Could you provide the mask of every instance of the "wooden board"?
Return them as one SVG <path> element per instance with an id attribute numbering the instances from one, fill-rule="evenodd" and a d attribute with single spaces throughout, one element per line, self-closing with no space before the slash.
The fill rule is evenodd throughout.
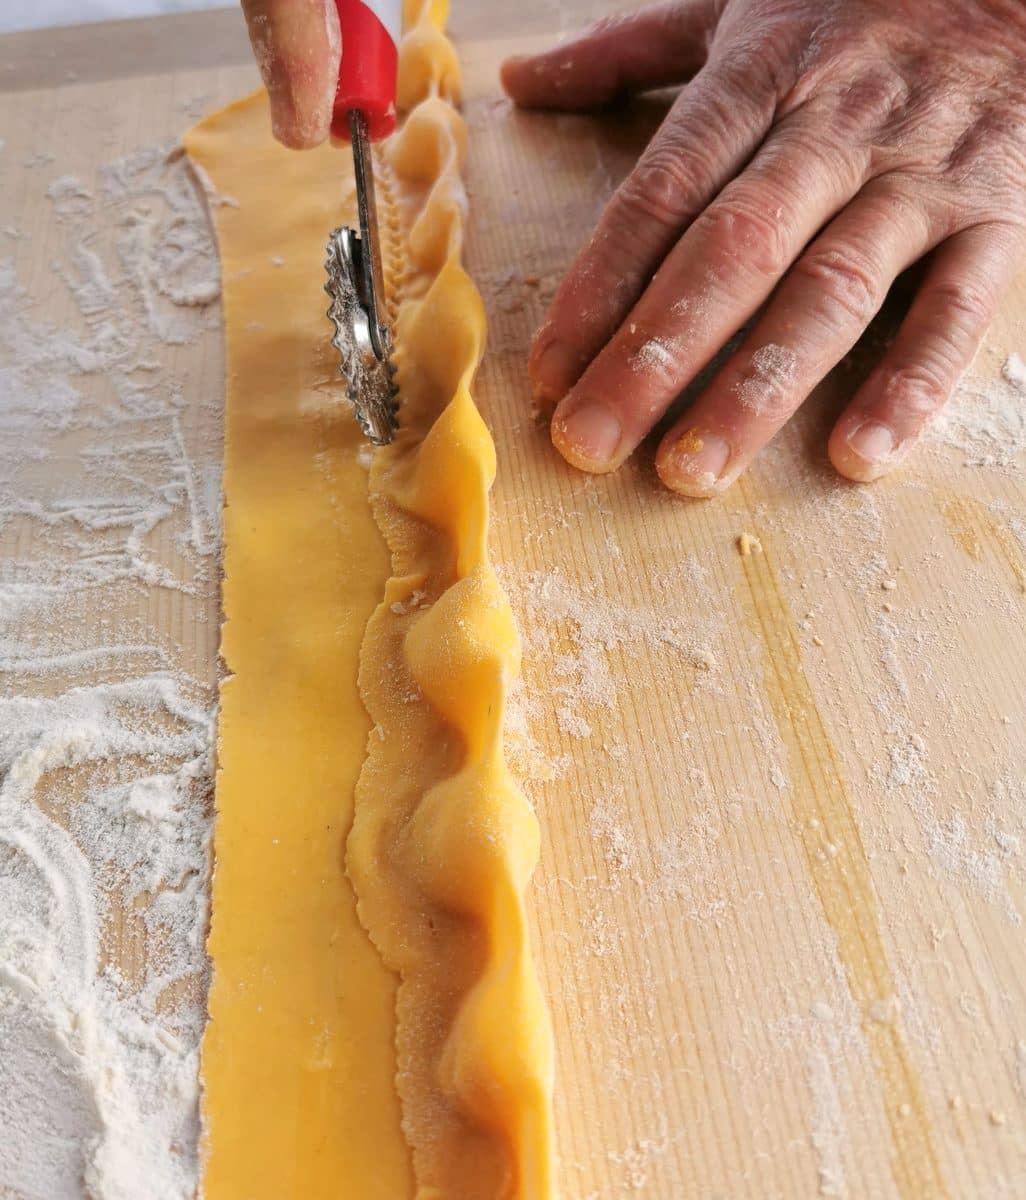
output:
<path id="1" fill-rule="evenodd" d="M 614 478 L 587 478 L 565 466 L 531 416 L 524 353 L 561 271 L 660 114 L 652 103 L 598 119 L 515 113 L 500 96 L 497 63 L 600 5 L 456 5 L 471 134 L 469 267 L 488 301 L 491 343 L 476 392 L 499 445 L 492 544 L 525 634 L 525 669 L 510 746 L 540 811 L 545 846 L 534 892 L 535 942 L 555 1021 L 559 1075 L 557 1113 L 563 1194 L 570 1200 L 598 1197 L 1012 1197 L 1026 1194 L 1026 974 L 1022 946 L 1026 680 L 1025 487 L 1018 466 L 968 466 L 963 451 L 938 442 L 892 479 L 865 490 L 838 482 L 824 459 L 825 431 L 873 347 L 832 378 L 731 494 L 715 502 L 681 502 L 660 490 L 646 452 Z M 0 158 L 0 219 L 32 234 L 10 245 L 20 280 L 54 320 L 72 315 L 47 266 L 60 245 L 60 226 L 41 198 L 52 178 L 69 171 L 88 179 L 98 164 L 139 145 L 176 135 L 194 116 L 255 82 L 237 15 L 216 13 L 0 39 L 5 148 Z M 216 589 L 208 582 L 193 594 L 135 598 L 185 670 L 212 681 L 215 669 Z M 200 398 L 222 386 L 217 332 L 172 354 L 192 396 L 181 425 L 198 463 L 217 461 Z M 974 369 L 994 378 L 1007 353 L 1026 348 L 1026 285 L 1018 284 Z M 110 951 L 129 973 L 141 965 L 128 922 L 113 934 Z M 17 522 L 1 535 L 4 556 L 32 552 Z M 742 530 L 760 537 L 764 553 L 742 558 L 735 543 Z M 41 147 L 56 156 L 52 164 L 22 165 Z"/>

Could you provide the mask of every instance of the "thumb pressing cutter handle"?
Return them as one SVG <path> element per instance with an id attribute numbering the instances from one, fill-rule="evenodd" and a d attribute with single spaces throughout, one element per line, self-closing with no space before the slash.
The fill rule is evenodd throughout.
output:
<path id="1" fill-rule="evenodd" d="M 350 115 L 354 110 L 364 113 L 369 140 L 376 141 L 389 135 L 396 126 L 396 87 L 399 39 L 401 30 L 401 0 L 336 0 L 341 29 L 342 51 L 331 133 L 342 140 L 350 140 Z"/>

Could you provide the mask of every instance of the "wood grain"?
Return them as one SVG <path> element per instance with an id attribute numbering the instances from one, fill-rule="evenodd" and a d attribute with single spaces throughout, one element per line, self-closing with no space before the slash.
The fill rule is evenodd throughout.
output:
<path id="1" fill-rule="evenodd" d="M 516 113 L 500 96 L 496 64 L 599 5 L 525 6 L 454 5 L 467 77 L 466 115 L 471 130 L 469 265 L 488 301 L 491 343 L 476 392 L 499 445 L 492 545 L 525 633 L 524 685 L 510 745 L 539 809 L 545 848 L 534 892 L 534 936 L 556 1027 L 559 1076 L 557 1111 L 563 1194 L 570 1200 L 598 1197 L 1014 1197 L 1026 1194 L 1026 969 L 1022 948 L 1026 675 L 1022 469 L 968 466 L 955 448 L 928 446 L 895 477 L 865 490 L 838 482 L 824 459 L 828 423 L 875 352 L 871 342 L 835 373 L 732 493 L 715 502 L 681 502 L 659 489 L 647 448 L 616 477 L 586 478 L 564 465 L 531 415 L 524 352 L 561 272 L 662 112 L 650 101 L 597 118 Z M 53 306 L 48 265 L 60 234 L 41 198 L 49 179 L 179 132 L 196 106 L 211 107 L 254 84 L 237 20 L 217 13 L 80 33 L 0 38 L 4 123 L 2 218 L 33 234 L 10 247 L 29 293 Z M 158 614 L 184 667 L 214 677 L 213 591 L 197 599 L 173 594 Z M 1019 281 L 974 370 L 993 378 L 1007 353 L 1025 348 L 1026 285 Z M 176 352 L 177 365 L 198 391 L 221 387 L 218 339 Z M 217 454 L 216 441 L 187 415 L 186 432 L 199 456 Z M 735 541 L 743 530 L 759 536 L 763 553 L 742 558 Z M 19 166 L 39 146 L 57 156 L 45 169 Z M 111 949 L 133 967 L 127 923 Z M 8 530 L 3 554 L 28 552 Z"/>

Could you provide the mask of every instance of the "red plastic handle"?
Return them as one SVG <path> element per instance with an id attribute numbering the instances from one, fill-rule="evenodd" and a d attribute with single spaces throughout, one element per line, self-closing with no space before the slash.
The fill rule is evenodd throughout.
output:
<path id="1" fill-rule="evenodd" d="M 349 111 L 360 108 L 366 116 L 371 140 L 383 139 L 394 130 L 396 123 L 395 101 L 398 54 L 396 40 L 372 5 L 363 0 L 336 0 L 342 35 L 342 54 L 332 122 L 332 136 L 346 140 L 350 138 Z M 387 3 L 376 7 L 392 7 Z"/>

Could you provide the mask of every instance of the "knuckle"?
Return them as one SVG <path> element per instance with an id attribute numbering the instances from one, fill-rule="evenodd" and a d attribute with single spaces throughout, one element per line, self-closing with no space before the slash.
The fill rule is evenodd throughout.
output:
<path id="1" fill-rule="evenodd" d="M 940 281 L 931 288 L 932 300 L 946 317 L 956 322 L 960 326 L 976 330 L 989 323 L 997 307 L 997 297 L 992 289 L 978 281 L 966 278 Z"/>
<path id="2" fill-rule="evenodd" d="M 666 408 L 666 396 L 677 392 L 686 374 L 686 345 L 679 337 L 657 332 L 635 343 L 633 347 L 626 347 L 628 367 L 641 385 L 634 392 L 630 402 L 635 410 L 651 422 Z"/>
<path id="3" fill-rule="evenodd" d="M 979 201 L 998 200 L 998 206 L 1017 212 L 1017 201 L 1021 194 L 1021 179 L 1026 167 L 1026 110 L 1019 112 L 989 110 L 977 119 L 969 123 L 951 138 L 950 145 L 939 161 L 939 171 L 958 187 Z"/>
<path id="4" fill-rule="evenodd" d="M 1020 103 L 1001 101 L 986 103 L 975 121 L 967 132 L 971 135 L 971 141 L 980 147 L 991 146 L 1017 152 L 1026 144 L 1026 100 Z M 1015 153 L 1015 162 L 1021 161 L 1020 153 Z"/>
<path id="5" fill-rule="evenodd" d="M 875 266 L 851 248 L 826 247 L 812 250 L 795 264 L 794 273 L 814 287 L 829 307 L 842 311 L 854 324 L 866 326 L 883 303 L 886 293 L 886 286 Z"/>
<path id="6" fill-rule="evenodd" d="M 802 390 L 801 362 L 794 350 L 786 346 L 770 342 L 762 345 L 749 357 L 731 389 L 740 409 L 752 416 L 773 424 L 778 424 L 791 414 L 799 401 Z"/>
<path id="7" fill-rule="evenodd" d="M 918 361 L 904 364 L 893 368 L 888 372 L 883 389 L 884 399 L 893 412 L 925 418 L 939 409 L 948 399 L 958 375 L 942 359 L 925 353 Z"/>
<path id="8" fill-rule="evenodd" d="M 988 112 L 960 132 L 939 162 L 938 174 L 960 206 L 978 218 L 1005 221 L 1022 221 L 1022 180 L 1026 170 L 1026 105 L 1021 112 Z"/>
<path id="9" fill-rule="evenodd" d="M 692 213 L 695 203 L 695 173 L 687 155 L 667 148 L 652 150 L 624 182 L 620 190 L 620 200 L 630 218 L 640 217 L 654 221 L 659 225 L 677 230 Z"/>
<path id="10" fill-rule="evenodd" d="M 753 104 L 774 103 L 795 83 L 793 75 L 793 55 L 774 52 L 774 39 L 767 37 L 767 30 L 753 29 L 747 35 L 737 34 L 728 48 L 717 56 L 715 66 L 716 78 L 723 92 L 748 108 Z"/>
<path id="11" fill-rule="evenodd" d="M 836 98 L 835 122 L 845 129 L 870 129 L 884 131 L 893 127 L 904 118 L 910 104 L 911 88 L 903 75 L 893 71 L 857 71 L 852 67 L 852 72 Z"/>
<path id="12" fill-rule="evenodd" d="M 812 113 L 808 113 L 779 125 L 747 171 L 755 179 L 764 179 L 780 190 L 786 189 L 791 204 L 796 204 L 825 181 L 829 181 L 837 191 L 852 193 L 868 179 L 872 148 L 868 141 L 843 137 L 834 125 Z"/>
<path id="13" fill-rule="evenodd" d="M 784 272 L 792 259 L 785 223 L 773 201 L 763 192 L 749 199 L 739 190 L 709 207 L 696 221 L 693 228 L 722 255 L 776 281 Z"/>
<path id="14" fill-rule="evenodd" d="M 937 210 L 943 208 L 943 196 L 931 178 L 913 173 L 906 169 L 894 169 L 875 176 L 865 193 L 866 215 L 876 222 L 902 226 L 925 236 L 938 216 Z"/>
<path id="15" fill-rule="evenodd" d="M 795 86 L 782 101 L 781 112 L 785 116 L 804 108 L 833 130 L 841 140 L 860 134 L 884 137 L 899 130 L 918 102 L 914 80 L 934 76 L 934 71 L 917 72 L 885 53 L 875 56 L 865 54 L 873 31 L 872 21 L 863 16 L 857 38 L 835 32 L 835 37 L 820 41 L 818 47 L 803 56 L 802 68 Z"/>
<path id="16" fill-rule="evenodd" d="M 778 125 L 771 140 L 767 142 L 757 160 L 771 169 L 779 169 L 786 164 L 803 163 L 809 174 L 822 171 L 824 159 L 832 165 L 832 160 L 840 154 L 842 148 L 835 130 L 826 122 L 813 116 L 805 120 L 793 119 Z M 849 145 L 846 152 L 850 155 L 856 148 Z"/>

